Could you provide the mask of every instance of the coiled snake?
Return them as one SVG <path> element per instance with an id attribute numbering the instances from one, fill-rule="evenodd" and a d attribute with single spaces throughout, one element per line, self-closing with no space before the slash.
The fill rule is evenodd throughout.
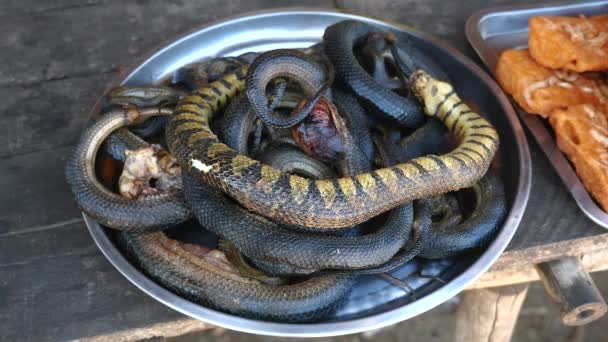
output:
<path id="1" fill-rule="evenodd" d="M 425 114 L 441 121 L 460 143 L 452 152 L 439 156 L 430 155 L 418 158 L 394 166 L 352 176 L 326 180 L 312 180 L 300 176 L 287 174 L 246 156 L 239 154 L 221 142 L 211 130 L 209 124 L 215 112 L 225 107 L 228 100 L 243 91 L 247 70 L 246 66 L 181 99 L 165 129 L 169 149 L 183 167 L 207 183 L 231 196 L 249 210 L 287 225 L 333 229 L 354 226 L 397 206 L 418 198 L 431 196 L 471 186 L 484 175 L 498 147 L 499 140 L 496 131 L 488 121 L 473 111 L 460 99 L 451 85 L 434 79 L 426 71 L 419 70 L 409 77 L 412 90 L 423 103 Z"/>

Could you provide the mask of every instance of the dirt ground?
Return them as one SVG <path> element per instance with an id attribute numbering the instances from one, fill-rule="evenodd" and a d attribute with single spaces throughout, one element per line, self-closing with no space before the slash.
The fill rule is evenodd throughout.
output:
<path id="1" fill-rule="evenodd" d="M 565 326 L 560 323 L 558 307 L 548 299 L 540 283 L 536 282 L 531 286 L 519 317 L 512 341 L 533 342 L 541 341 L 562 342 L 580 342 L 584 341 L 595 342 L 608 341 L 608 315 L 582 328 L 574 328 Z M 455 314 L 459 298 L 455 298 L 426 313 L 401 323 L 380 330 L 340 337 L 309 339 L 316 342 L 361 341 L 376 341 L 385 342 L 398 341 L 402 342 L 419 341 L 439 342 L 450 341 L 455 326 Z M 248 341 L 254 342 L 263 341 L 284 341 L 285 338 L 259 336 L 225 330 L 220 328 L 173 338 L 166 340 L 173 342 L 233 342 Z M 591 275 L 602 293 L 608 299 L 608 272 L 599 272 Z"/>

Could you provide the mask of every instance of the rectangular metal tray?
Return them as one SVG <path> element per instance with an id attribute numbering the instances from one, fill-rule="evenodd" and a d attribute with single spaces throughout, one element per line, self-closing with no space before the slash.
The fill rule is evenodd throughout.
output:
<path id="1" fill-rule="evenodd" d="M 510 48 L 527 48 L 529 18 L 541 15 L 555 15 L 568 16 L 608 14 L 608 1 L 593 1 L 565 4 L 556 4 L 512 6 L 495 7 L 474 13 L 466 22 L 466 35 L 470 43 L 490 71 L 494 74 L 497 61 L 501 52 Z M 558 148 L 552 132 L 545 121 L 536 115 L 528 114 L 512 101 L 520 118 L 532 133 L 534 137 L 567 187 L 580 208 L 589 218 L 602 227 L 608 228 L 608 214 L 600 208 L 585 189 L 570 163 Z"/>

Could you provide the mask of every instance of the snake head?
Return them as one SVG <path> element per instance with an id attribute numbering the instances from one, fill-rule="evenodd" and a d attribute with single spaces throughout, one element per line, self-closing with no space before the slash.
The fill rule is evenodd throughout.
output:
<path id="1" fill-rule="evenodd" d="M 301 122 L 292 128 L 292 134 L 298 145 L 305 153 L 312 157 L 325 161 L 332 161 L 340 159 L 344 156 L 345 150 L 344 132 L 346 131 L 346 126 L 344 121 L 331 101 L 322 96 L 312 110 L 309 116 Z M 302 100 L 298 105 L 294 111 L 299 111 L 307 104 L 306 100 Z"/>

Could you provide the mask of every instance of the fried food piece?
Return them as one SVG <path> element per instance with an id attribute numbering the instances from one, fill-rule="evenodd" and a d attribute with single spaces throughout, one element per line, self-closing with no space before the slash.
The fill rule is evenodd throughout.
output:
<path id="1" fill-rule="evenodd" d="M 541 16 L 529 19 L 530 30 L 529 35 L 529 49 L 532 56 L 538 63 L 549 68 L 569 70 L 579 72 L 608 70 L 608 15 L 603 15 L 587 18 L 582 16 L 578 18 L 573 17 Z"/>
<path id="2" fill-rule="evenodd" d="M 497 80 L 505 91 L 513 96 L 515 100 L 525 111 L 547 117 L 554 109 L 567 106 L 586 103 L 596 105 L 604 104 L 606 97 L 602 91 L 608 91 L 604 81 L 597 75 L 579 75 L 575 73 L 549 69 L 538 64 L 531 56 L 528 50 L 506 50 L 501 55 L 498 61 L 496 72 Z"/>
<path id="3" fill-rule="evenodd" d="M 608 124 L 603 107 L 584 104 L 556 110 L 551 114 L 549 120 L 556 134 L 558 147 L 562 150 L 574 165 L 577 173 L 586 188 L 605 211 L 608 211 Z"/>

